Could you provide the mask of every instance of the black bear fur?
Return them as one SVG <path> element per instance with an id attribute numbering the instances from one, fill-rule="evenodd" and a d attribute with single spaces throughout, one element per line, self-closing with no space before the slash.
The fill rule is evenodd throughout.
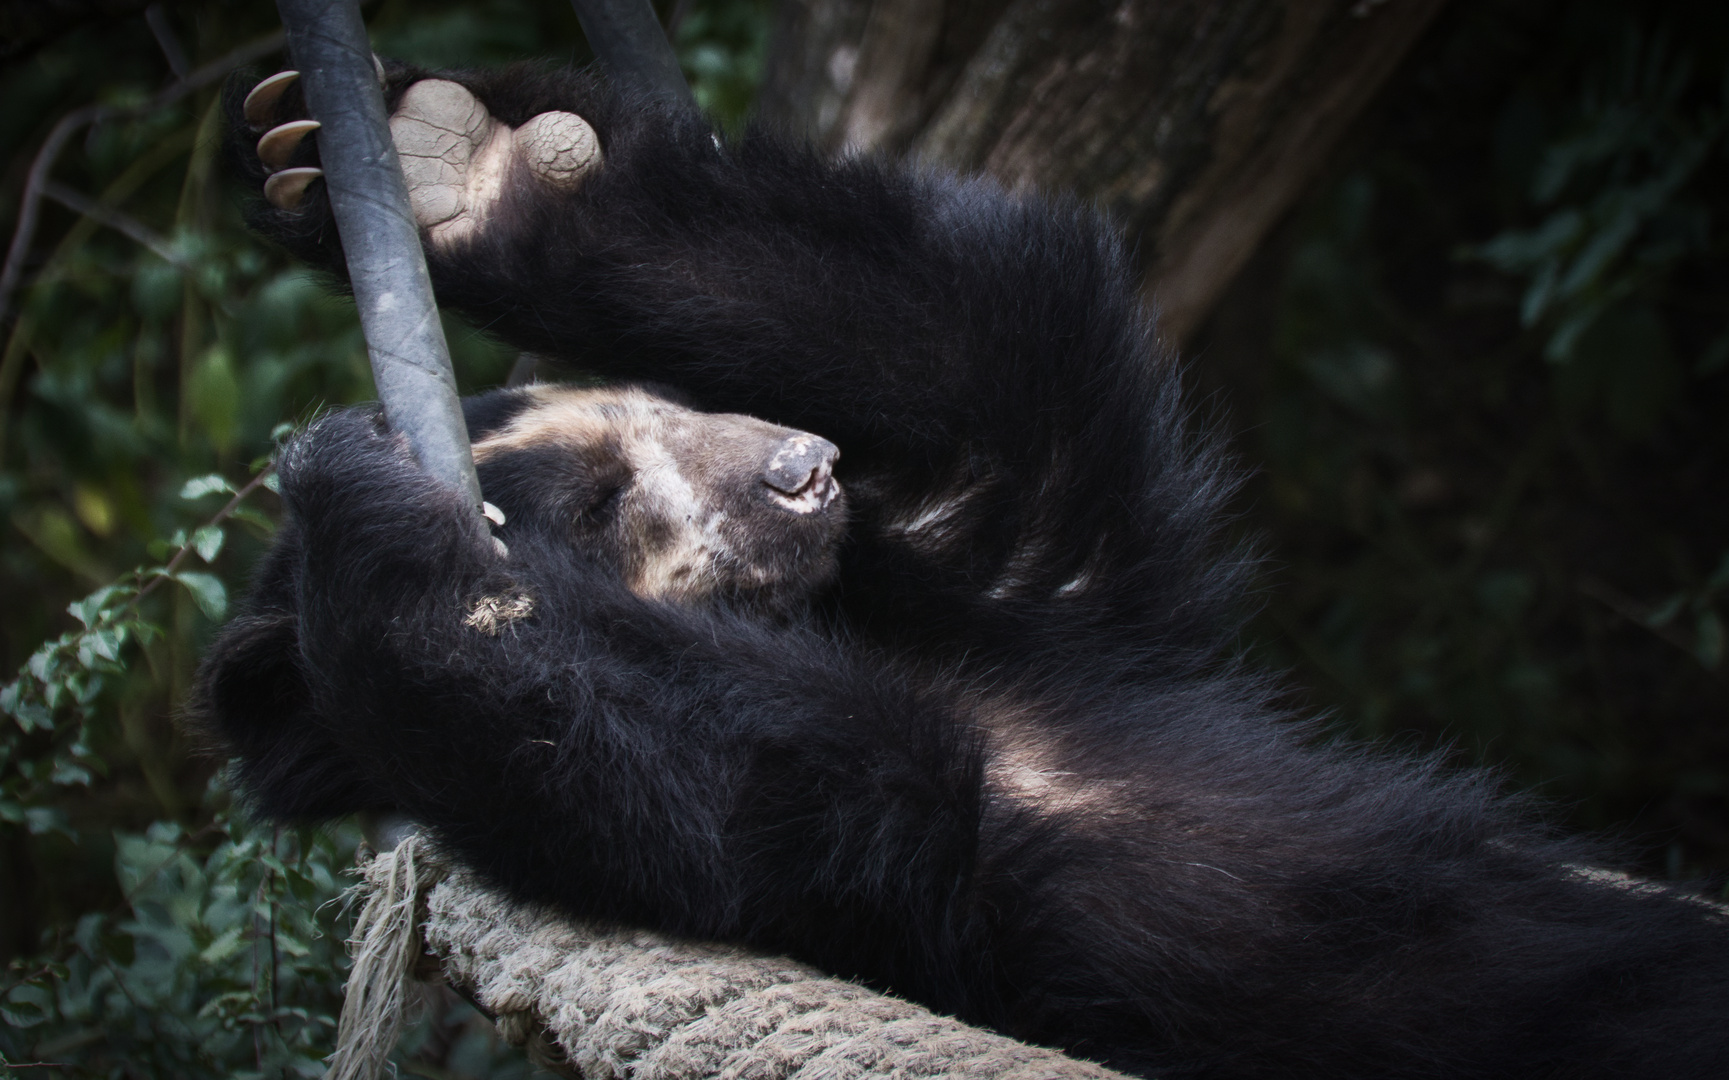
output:
<path id="1" fill-rule="evenodd" d="M 673 605 L 638 598 L 555 521 L 511 521 L 502 561 L 368 410 L 329 415 L 296 440 L 280 462 L 287 522 L 246 607 L 211 650 L 201 674 L 200 715 L 238 754 L 240 783 L 262 815 L 296 821 L 400 807 L 502 888 L 571 913 L 785 953 L 983 1025 L 1151 1077 L 1700 1077 L 1729 1075 L 1729 915 L 1677 891 L 1586 874 L 1606 853 L 1556 831 L 1488 774 L 1330 741 L 1275 709 L 1273 685 L 1232 656 L 1251 561 L 1219 537 L 1233 470 L 1186 418 L 1176 364 L 1143 311 L 1136 267 L 1115 230 L 1081 205 L 870 160 L 830 161 L 762 132 L 719 144 L 700 118 L 620 96 L 586 74 L 519 69 L 452 75 L 511 124 L 552 108 L 578 112 L 598 130 L 606 163 L 573 194 L 515 183 L 474 241 L 427 253 L 440 300 L 512 344 L 611 377 L 668 384 L 708 410 L 744 413 L 832 439 L 852 510 L 835 577 L 793 617 L 766 618 L 739 604 Z M 258 227 L 309 259 L 338 268 L 327 208 L 318 198 L 296 213 L 259 208 Z M 489 636 L 462 624 L 477 595 L 529 593 L 535 614 Z M 1049 770 L 1041 798 L 1000 781 L 998 755 L 1029 740 Z M 470 404 L 476 439 L 524 406 L 508 394 Z M 391 100 L 422 71 L 392 68 Z"/>

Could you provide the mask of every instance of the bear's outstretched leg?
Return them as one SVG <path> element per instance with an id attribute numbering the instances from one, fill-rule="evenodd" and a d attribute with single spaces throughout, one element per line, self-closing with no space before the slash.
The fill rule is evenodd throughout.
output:
<path id="1" fill-rule="evenodd" d="M 448 79 L 426 79 L 411 83 L 399 98 L 390 120 L 390 130 L 399 155 L 416 221 L 436 247 L 471 237 L 497 205 L 512 170 L 520 168 L 537 181 L 567 191 L 601 163 L 600 143 L 592 127 L 576 113 L 558 110 L 544 111 L 515 128 L 496 119 L 465 86 Z M 317 166 L 289 166 L 302 142 L 320 127 L 315 120 L 282 117 L 297 100 L 283 93 L 298 73 L 286 70 L 258 84 L 241 105 L 249 125 L 265 129 L 254 149 L 259 160 L 270 172 L 263 189 L 270 204 L 288 212 L 299 208 L 311 183 L 323 174 Z"/>
<path id="2" fill-rule="evenodd" d="M 466 88 L 450 80 L 430 79 L 413 84 L 403 96 L 390 123 L 416 219 L 434 245 L 441 247 L 472 236 L 500 200 L 512 169 L 522 168 L 538 182 L 569 189 L 600 164 L 599 142 L 592 128 L 577 114 L 561 111 L 545 112 L 514 129 L 494 118 Z"/>

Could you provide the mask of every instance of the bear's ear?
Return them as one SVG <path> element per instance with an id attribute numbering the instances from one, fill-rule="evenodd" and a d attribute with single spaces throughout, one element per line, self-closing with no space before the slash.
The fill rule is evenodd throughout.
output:
<path id="1" fill-rule="evenodd" d="M 189 723 L 218 753 L 240 759 L 237 781 L 257 810 L 270 818 L 286 820 L 324 820 L 375 807 L 379 800 L 361 771 L 350 765 L 346 751 L 331 738 L 315 716 L 311 688 L 301 667 L 297 617 L 279 610 L 239 616 L 226 626 L 201 667 L 188 710 Z"/>
<path id="2" fill-rule="evenodd" d="M 272 612 L 242 615 L 228 623 L 201 668 L 192 704 L 193 716 L 204 732 L 234 752 L 250 757 L 269 752 L 281 728 L 294 716 L 310 708 L 310 691 L 299 669 L 297 621 L 292 613 Z"/>

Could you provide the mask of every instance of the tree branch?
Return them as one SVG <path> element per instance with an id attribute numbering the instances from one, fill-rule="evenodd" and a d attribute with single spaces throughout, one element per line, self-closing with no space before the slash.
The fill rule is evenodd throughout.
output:
<path id="1" fill-rule="evenodd" d="M 148 249 L 172 265 L 186 267 L 189 263 L 167 240 L 130 216 L 55 181 L 49 180 L 42 185 L 41 195 L 93 220 L 116 230 Z"/>
<path id="2" fill-rule="evenodd" d="M 419 463 L 432 476 L 462 495 L 472 507 L 474 527 L 481 530 L 481 495 L 454 375 L 416 223 L 392 135 L 375 62 L 357 0 L 277 0 L 310 116 L 320 124 L 319 144 L 326 191 L 342 246 L 378 394 L 391 428 L 405 437 Z"/>
<path id="3" fill-rule="evenodd" d="M 650 0 L 573 0 L 573 5 L 585 37 L 596 56 L 615 78 L 683 105 L 694 107 L 695 102 L 668 37 L 655 14 Z"/>
<path id="4" fill-rule="evenodd" d="M 20 281 L 39 220 L 41 202 L 54 165 L 71 137 L 84 126 L 109 120 L 144 114 L 167 106 L 227 75 L 231 70 L 281 49 L 285 35 L 279 31 L 260 37 L 195 70 L 137 106 L 85 105 L 66 114 L 53 126 L 31 163 L 20 201 L 20 211 L 4 265 L 0 270 L 0 325 L 4 325 L 10 315 L 12 297 Z"/>
<path id="5" fill-rule="evenodd" d="M 1179 343 L 1193 335 L 1238 270 L 1331 159 L 1335 150 L 1445 0 L 1120 0 L 1107 4 L 1067 0 L 803 0 L 782 5 L 760 106 L 766 123 L 805 134 L 826 150 L 907 152 L 927 162 L 962 172 L 985 172 L 1011 186 L 1074 192 L 1119 219 L 1146 252 L 1149 287 L 1165 335 Z"/>
<path id="6" fill-rule="evenodd" d="M 128 605 L 128 609 L 135 609 L 143 599 L 158 587 L 162 581 L 172 580 L 174 574 L 194 548 L 194 542 L 190 537 L 154 577 L 143 583 Z M 204 527 L 220 524 L 234 513 L 245 499 L 258 489 L 276 471 L 273 464 L 266 467 L 236 492 L 226 504 L 204 523 Z"/>

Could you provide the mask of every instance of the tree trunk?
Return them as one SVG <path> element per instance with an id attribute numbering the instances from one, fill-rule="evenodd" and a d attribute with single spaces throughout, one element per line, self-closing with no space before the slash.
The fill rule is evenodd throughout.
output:
<path id="1" fill-rule="evenodd" d="M 954 170 L 987 172 L 1011 186 L 1073 191 L 1115 216 L 1143 245 L 1150 293 L 1166 337 L 1179 344 L 1197 330 L 1224 289 L 1315 176 L 1445 0 L 789 0 L 783 6 L 763 90 L 762 115 L 767 122 L 802 133 L 832 152 L 901 151 Z"/>

